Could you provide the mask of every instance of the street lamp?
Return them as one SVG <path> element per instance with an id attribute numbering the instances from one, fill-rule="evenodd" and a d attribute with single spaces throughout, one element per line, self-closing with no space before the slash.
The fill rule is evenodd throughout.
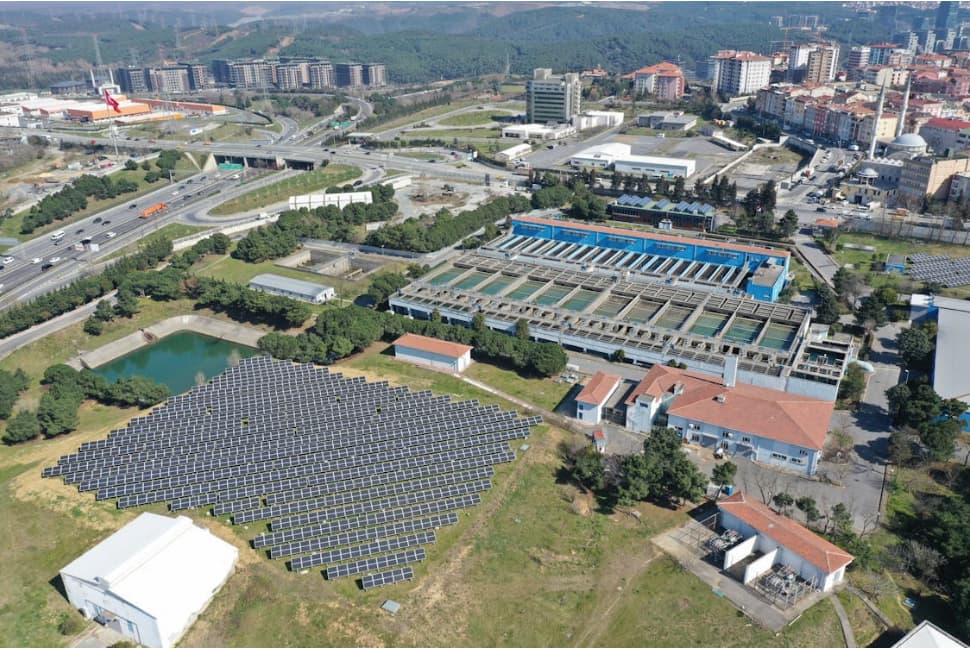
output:
<path id="1" fill-rule="evenodd" d="M 908 382 L 910 371 L 909 369 L 903 369 L 904 375 L 904 379 L 902 382 L 903 384 L 907 384 Z"/>

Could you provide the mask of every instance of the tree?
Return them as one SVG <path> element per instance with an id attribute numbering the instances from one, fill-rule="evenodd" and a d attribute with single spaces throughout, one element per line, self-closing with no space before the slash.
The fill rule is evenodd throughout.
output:
<path id="1" fill-rule="evenodd" d="M 366 294 L 374 300 L 375 306 L 379 307 L 386 305 L 388 298 L 398 290 L 408 284 L 409 280 L 403 275 L 399 273 L 383 272 L 374 275 L 367 290 Z"/>
<path id="2" fill-rule="evenodd" d="M 137 297 L 130 291 L 123 291 L 119 290 L 116 301 L 115 310 L 119 316 L 129 318 L 138 313 L 140 309 Z"/>
<path id="3" fill-rule="evenodd" d="M 839 318 L 839 310 L 837 296 L 827 284 L 816 281 L 815 287 L 817 298 L 817 303 L 815 307 L 816 313 L 816 321 L 823 324 L 831 324 L 837 322 Z"/>
<path id="4" fill-rule="evenodd" d="M 93 336 L 100 336 L 103 332 L 104 325 L 103 321 L 93 316 L 91 316 L 84 321 L 83 330 L 86 333 Z"/>
<path id="5" fill-rule="evenodd" d="M 515 337 L 521 340 L 529 340 L 530 336 L 529 321 L 523 318 L 519 318 L 515 324 Z"/>
<path id="6" fill-rule="evenodd" d="M 641 500 L 651 500 L 664 503 L 686 499 L 695 501 L 703 495 L 707 479 L 695 466 L 683 451 L 679 433 L 672 428 L 656 427 L 644 443 L 644 453 L 625 457 L 622 466 L 622 476 L 619 491 L 620 501 L 628 504 Z"/>
<path id="7" fill-rule="evenodd" d="M 604 488 L 606 481 L 605 463 L 603 455 L 596 450 L 594 446 L 588 445 L 577 455 L 572 475 L 575 480 L 592 491 L 599 491 Z"/>
<path id="8" fill-rule="evenodd" d="M 772 501 L 780 513 L 785 514 L 795 503 L 795 499 L 789 494 L 785 492 L 779 492 L 773 496 Z"/>
<path id="9" fill-rule="evenodd" d="M 904 425 L 919 430 L 925 423 L 933 420 L 943 414 L 943 400 L 924 379 L 903 384 L 893 386 L 886 391 L 888 402 L 888 411 L 894 422 L 898 425 Z"/>
<path id="10" fill-rule="evenodd" d="M 935 461 L 947 461 L 951 459 L 956 449 L 956 441 L 961 432 L 961 419 L 947 418 L 927 422 L 922 425 L 919 430 L 921 442 L 926 446 L 930 460 Z"/>
<path id="11" fill-rule="evenodd" d="M 935 347 L 934 342 L 923 327 L 912 327 L 901 331 L 897 336 L 897 343 L 899 354 L 903 362 L 903 366 L 908 369 L 928 369 Z"/>
<path id="12" fill-rule="evenodd" d="M 52 437 L 75 430 L 78 424 L 78 408 L 81 400 L 68 397 L 56 398 L 49 392 L 41 397 L 37 414 L 38 419 L 41 429 L 45 436 Z"/>
<path id="13" fill-rule="evenodd" d="M 843 539 L 850 538 L 853 534 L 853 518 L 851 513 L 844 503 L 838 503 L 832 507 L 829 515 L 828 522 L 831 526 L 831 532 L 837 537 Z"/>
<path id="14" fill-rule="evenodd" d="M 843 403 L 856 404 L 860 401 L 864 393 L 866 385 L 866 379 L 864 370 L 856 363 L 851 363 L 846 370 L 845 374 L 839 386 L 838 395 L 838 400 Z"/>
<path id="15" fill-rule="evenodd" d="M 128 159 L 125 163 L 125 169 L 129 171 L 134 171 L 138 169 L 138 165 L 136 161 L 132 159 Z"/>
<path id="16" fill-rule="evenodd" d="M 626 357 L 625 352 L 622 348 L 618 348 L 611 353 L 610 360 L 613 362 L 623 362 Z"/>
<path id="17" fill-rule="evenodd" d="M 822 517 L 817 507 L 816 501 L 811 497 L 807 497 L 796 498 L 795 505 L 798 510 L 802 511 L 805 516 L 806 523 L 810 525 L 818 521 Z"/>
<path id="18" fill-rule="evenodd" d="M 545 377 L 557 375 L 564 370 L 568 361 L 568 357 L 564 350 L 557 344 L 547 342 L 533 343 L 526 353 L 526 364 L 536 375 Z"/>
<path id="19" fill-rule="evenodd" d="M 866 284 L 862 275 L 844 266 L 839 268 L 833 276 L 832 280 L 834 289 L 840 300 L 848 306 L 852 306 Z"/>
<path id="20" fill-rule="evenodd" d="M 479 332 L 484 332 L 487 328 L 486 318 L 482 312 L 479 311 L 474 314 L 471 322 L 471 326 L 474 331 Z"/>
<path id="21" fill-rule="evenodd" d="M 94 317 L 104 322 L 110 321 L 115 317 L 115 313 L 111 303 L 107 300 L 100 300 L 97 304 L 94 314 Z"/>
<path id="22" fill-rule="evenodd" d="M 6 431 L 3 438 L 5 443 L 12 444 L 33 439 L 39 435 L 41 431 L 36 412 L 24 410 L 19 412 L 7 422 Z"/>
<path id="23" fill-rule="evenodd" d="M 890 461 L 897 466 L 904 467 L 908 465 L 912 459 L 913 455 L 911 437 L 906 431 L 900 430 L 896 430 L 891 433 L 889 441 L 889 453 Z"/>
<path id="24" fill-rule="evenodd" d="M 884 326 L 888 321 L 886 305 L 873 295 L 862 298 L 862 299 L 855 313 L 856 324 L 863 325 L 868 322 L 872 322 L 877 326 Z"/>
<path id="25" fill-rule="evenodd" d="M 792 209 L 788 209 L 779 221 L 778 226 L 779 235 L 783 238 L 790 238 L 798 229 L 798 218 L 796 213 Z"/>
<path id="26" fill-rule="evenodd" d="M 719 486 L 718 497 L 725 485 L 732 484 L 737 473 L 738 467 L 732 462 L 728 461 L 715 466 L 712 470 L 712 481 Z"/>

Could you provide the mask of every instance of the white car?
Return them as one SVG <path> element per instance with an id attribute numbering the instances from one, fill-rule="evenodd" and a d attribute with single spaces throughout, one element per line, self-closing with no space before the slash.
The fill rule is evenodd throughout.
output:
<path id="1" fill-rule="evenodd" d="M 36 257 L 31 260 L 32 265 L 33 264 L 38 264 L 42 262 L 43 261 L 42 258 L 38 257 Z"/>
<path id="2" fill-rule="evenodd" d="M 108 231 L 105 235 L 107 239 L 111 239 L 117 236 L 117 233 L 113 231 Z"/>
<path id="3" fill-rule="evenodd" d="M 61 258 L 57 256 L 49 258 L 49 263 L 54 264 L 55 264 L 61 261 Z"/>
<path id="4" fill-rule="evenodd" d="M 12 263 L 15 261 L 15 258 L 11 256 L 7 256 L 2 259 L 2 262 L 4 265 Z"/>

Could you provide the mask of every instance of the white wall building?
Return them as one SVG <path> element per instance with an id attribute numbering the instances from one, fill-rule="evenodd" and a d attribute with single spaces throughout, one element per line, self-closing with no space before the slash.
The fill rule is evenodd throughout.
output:
<path id="1" fill-rule="evenodd" d="M 631 157 L 631 146 L 627 144 L 616 142 L 611 142 L 603 144 L 595 145 L 579 152 L 572 156 L 569 160 L 570 165 L 576 168 L 589 167 L 594 167 L 607 168 L 614 164 L 617 160 Z"/>
<path id="2" fill-rule="evenodd" d="M 725 553 L 723 568 L 725 570 L 756 552 L 763 553 L 760 557 L 746 566 L 743 579 L 744 584 L 752 582 L 778 564 L 792 568 L 797 575 L 823 592 L 827 592 L 844 580 L 846 567 L 854 560 L 853 556 L 789 518 L 776 513 L 762 503 L 742 492 L 736 493 L 718 502 L 719 522 L 724 528 L 741 533 L 745 540 Z"/>
<path id="3" fill-rule="evenodd" d="M 614 161 L 614 171 L 625 174 L 653 177 L 676 177 L 681 176 L 685 178 L 692 176 L 697 168 L 694 160 L 653 156 L 630 155 Z"/>
<path id="4" fill-rule="evenodd" d="M 394 341 L 395 353 L 395 358 L 402 359 L 420 365 L 425 365 L 455 372 L 462 372 L 467 368 L 471 360 L 470 355 L 473 347 L 410 333 L 406 333 Z"/>
<path id="5" fill-rule="evenodd" d="M 617 111 L 602 111 L 588 110 L 572 117 L 572 124 L 577 130 L 581 131 L 596 128 L 610 128 L 621 125 L 624 119 L 624 113 Z"/>
<path id="6" fill-rule="evenodd" d="M 769 84 L 772 62 L 770 58 L 750 52 L 732 52 L 712 57 L 714 72 L 713 86 L 718 91 L 730 96 L 745 95 L 752 94 Z"/>
<path id="7" fill-rule="evenodd" d="M 239 551 L 183 516 L 172 518 L 150 513 L 144 513 L 61 570 L 61 576 L 69 602 L 88 618 L 99 616 L 110 626 L 139 644 L 148 647 L 173 647 L 231 575 Z"/>
<path id="8" fill-rule="evenodd" d="M 335 206 L 342 209 L 342 208 L 354 203 L 372 204 L 373 198 L 371 191 L 361 191 L 357 192 L 326 193 L 289 196 L 289 210 L 304 208 L 313 209 L 318 207 Z"/>
<path id="9" fill-rule="evenodd" d="M 502 138 L 510 138 L 538 140 L 558 140 L 576 134 L 576 128 L 568 124 L 564 124 L 553 126 L 548 126 L 540 124 L 525 124 L 521 125 L 513 125 L 502 128 Z"/>
<path id="10" fill-rule="evenodd" d="M 599 424 L 602 418 L 602 409 L 617 390 L 621 384 L 621 376 L 600 371 L 595 374 L 576 397 L 577 408 L 575 417 L 581 422 L 594 425 Z"/>
<path id="11" fill-rule="evenodd" d="M 251 289 L 315 304 L 322 304 L 335 298 L 335 289 L 330 286 L 290 278 L 269 273 L 264 273 L 253 277 L 248 286 Z"/>
<path id="12" fill-rule="evenodd" d="M 532 151 L 532 146 L 526 143 L 521 143 L 500 151 L 495 154 L 496 161 L 506 163 L 516 160 L 526 155 Z"/>

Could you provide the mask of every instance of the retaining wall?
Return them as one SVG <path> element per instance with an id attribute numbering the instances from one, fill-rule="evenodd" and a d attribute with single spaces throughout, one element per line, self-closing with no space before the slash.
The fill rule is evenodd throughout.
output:
<path id="1" fill-rule="evenodd" d="M 169 318 L 88 352 L 83 353 L 71 359 L 67 364 L 77 369 L 98 367 L 118 358 L 149 345 L 153 342 L 180 331 L 191 331 L 216 338 L 255 348 L 259 340 L 266 332 L 251 327 L 199 315 L 183 315 Z"/>

